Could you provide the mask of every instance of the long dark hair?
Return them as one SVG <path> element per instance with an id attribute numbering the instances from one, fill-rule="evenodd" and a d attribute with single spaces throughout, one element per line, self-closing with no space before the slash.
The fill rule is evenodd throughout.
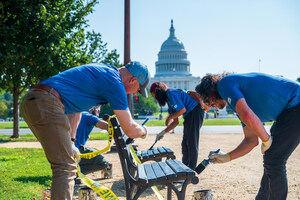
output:
<path id="1" fill-rule="evenodd" d="M 161 82 L 155 82 L 151 85 L 150 89 L 150 93 L 154 93 L 156 95 L 154 95 L 160 106 L 165 106 L 168 101 L 168 98 L 166 93 L 169 88 L 165 83 Z"/>

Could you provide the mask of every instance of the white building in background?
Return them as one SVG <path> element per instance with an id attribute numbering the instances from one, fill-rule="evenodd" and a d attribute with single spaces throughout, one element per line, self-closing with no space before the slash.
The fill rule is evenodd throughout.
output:
<path id="1" fill-rule="evenodd" d="M 158 54 L 158 61 L 155 63 L 156 67 L 156 72 L 154 76 L 151 80 L 149 86 L 150 87 L 153 82 L 163 82 L 171 88 L 181 89 L 186 90 L 190 90 L 194 91 L 196 85 L 200 82 L 200 77 L 193 77 L 190 71 L 190 62 L 187 58 L 187 52 L 186 52 L 183 44 L 180 40 L 176 38 L 175 34 L 175 30 L 173 26 L 173 20 L 171 20 L 170 34 L 167 40 L 164 41 Z"/>

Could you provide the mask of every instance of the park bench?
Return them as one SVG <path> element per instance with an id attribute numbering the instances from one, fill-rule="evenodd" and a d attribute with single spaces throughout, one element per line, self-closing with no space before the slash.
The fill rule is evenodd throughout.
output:
<path id="1" fill-rule="evenodd" d="M 185 199 L 185 194 L 187 186 L 189 183 L 197 184 L 199 180 L 194 171 L 189 168 L 179 161 L 174 159 L 169 159 L 164 162 L 160 161 L 147 164 L 135 164 L 132 156 L 130 152 L 131 145 L 126 143 L 123 132 L 116 118 L 112 117 L 110 120 L 112 124 L 114 132 L 114 138 L 121 163 L 124 177 L 126 192 L 126 200 L 135 200 L 139 198 L 142 193 L 152 186 L 163 185 L 167 186 L 167 198 L 171 199 L 172 194 L 172 190 L 176 193 L 177 199 L 181 200 Z M 174 183 L 179 181 L 183 181 L 181 187 L 177 187 Z"/>

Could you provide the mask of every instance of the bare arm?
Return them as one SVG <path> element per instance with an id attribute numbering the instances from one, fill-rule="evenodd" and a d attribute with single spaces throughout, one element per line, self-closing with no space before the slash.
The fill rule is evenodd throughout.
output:
<path id="1" fill-rule="evenodd" d="M 186 108 L 184 108 L 172 114 L 169 114 L 167 117 L 166 121 L 165 122 L 166 127 L 167 125 L 166 129 L 162 130 L 166 133 L 167 133 L 175 128 L 179 123 L 179 117 L 186 112 Z"/>
<path id="2" fill-rule="evenodd" d="M 81 119 L 81 113 L 76 113 L 68 115 L 67 114 L 71 128 L 71 132 L 70 134 L 71 138 L 75 138 L 74 139 L 76 138 L 76 134 L 77 128 Z"/>
<path id="3" fill-rule="evenodd" d="M 251 110 L 247 104 L 247 103 L 244 98 L 242 98 L 237 101 L 235 109 L 241 120 L 248 128 L 248 129 L 261 139 L 262 141 L 266 141 L 269 139 L 269 135 L 266 131 L 262 123 L 255 113 Z"/>
<path id="4" fill-rule="evenodd" d="M 245 136 L 241 143 L 236 147 L 233 151 L 229 152 L 231 160 L 235 159 L 239 157 L 241 157 L 250 152 L 254 147 L 258 145 L 258 138 L 246 125 L 243 129 L 244 133 L 244 137 Z"/>
<path id="5" fill-rule="evenodd" d="M 108 130 L 108 123 L 107 122 L 103 120 L 99 120 L 96 125 L 96 127 L 100 128 L 101 129 L 109 131 Z"/>
<path id="6" fill-rule="evenodd" d="M 143 137 L 146 136 L 146 129 L 139 125 L 133 120 L 129 111 L 130 110 L 114 110 L 114 114 L 115 113 L 122 128 L 124 132 L 128 137 L 133 138 Z"/>
<path id="7" fill-rule="evenodd" d="M 173 119 L 171 123 L 168 124 L 166 129 L 164 129 L 164 132 L 167 133 L 175 128 L 179 123 L 179 119 L 178 118 L 174 118 L 176 119 Z"/>
<path id="8" fill-rule="evenodd" d="M 171 121 L 177 118 L 177 119 L 183 114 L 186 112 L 186 108 L 184 108 L 172 114 L 168 115 L 168 116 L 165 123 L 167 127 L 171 122 Z"/>

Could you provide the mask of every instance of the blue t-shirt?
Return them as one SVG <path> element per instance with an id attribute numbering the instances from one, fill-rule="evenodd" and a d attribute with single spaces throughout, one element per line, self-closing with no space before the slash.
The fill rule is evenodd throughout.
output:
<path id="1" fill-rule="evenodd" d="M 168 110 L 170 114 L 172 114 L 184 108 L 186 108 L 186 112 L 183 114 L 183 118 L 185 118 L 191 110 L 192 111 L 198 104 L 198 102 L 190 96 L 187 92 L 180 90 L 173 89 L 169 89 L 166 93 L 169 101 L 168 102 Z"/>
<path id="2" fill-rule="evenodd" d="M 219 82 L 217 88 L 219 93 L 222 98 L 226 100 L 231 108 L 235 111 L 236 104 L 239 99 L 244 98 L 249 106 L 262 122 L 275 121 L 282 111 L 289 108 L 293 107 L 300 103 L 300 85 L 298 82 L 289 80 L 284 78 L 260 73 L 248 73 L 246 74 L 234 74 L 223 77 Z"/>
<path id="3" fill-rule="evenodd" d="M 76 141 L 75 145 L 78 149 L 81 146 L 85 145 L 89 137 L 92 130 L 96 125 L 100 119 L 96 116 L 87 112 L 82 112 L 81 116 L 81 120 L 78 126 L 76 134 Z"/>
<path id="4" fill-rule="evenodd" d="M 58 91 L 62 98 L 62 102 L 65 108 L 65 114 L 71 114 L 76 113 L 88 110 L 94 106 L 99 105 L 105 104 L 109 102 L 112 108 L 118 110 L 125 110 L 128 108 L 127 97 L 124 85 L 123 85 L 121 76 L 117 68 L 113 66 L 104 64 L 100 64 L 94 63 L 75 67 L 58 74 L 43 81 L 39 84 L 44 84 L 54 88 L 54 89 Z"/>

